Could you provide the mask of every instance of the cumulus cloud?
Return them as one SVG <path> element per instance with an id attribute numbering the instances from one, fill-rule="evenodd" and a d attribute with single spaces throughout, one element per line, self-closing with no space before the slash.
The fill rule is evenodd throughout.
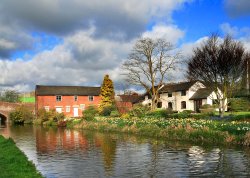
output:
<path id="1" fill-rule="evenodd" d="M 142 36 L 144 37 L 157 38 L 162 38 L 171 43 L 175 45 L 178 41 L 179 40 L 184 37 L 184 32 L 177 27 L 178 26 L 172 25 L 155 25 L 152 29 L 151 31 L 144 32 Z"/>
<path id="2" fill-rule="evenodd" d="M 225 8 L 228 14 L 232 17 L 237 17 L 250 15 L 250 1 L 248 0 L 225 0 L 224 3 L 225 4 Z"/>
<path id="3" fill-rule="evenodd" d="M 158 20 L 164 18 L 164 20 L 171 20 L 171 14 L 173 10 L 180 8 L 184 2 L 189 2 L 192 0 L 147 0 L 142 3 L 140 1 L 128 0 L 108 0 L 101 4 L 99 0 L 70 0 L 72 1 L 64 0 L 53 1 L 45 0 L 34 1 L 30 0 L 2 0 L 1 4 L 2 8 L 1 14 L 7 15 L 28 27 L 57 34 L 63 34 L 84 28 L 88 28 L 89 24 L 92 23 L 97 27 L 97 35 L 113 36 L 114 33 L 118 33 L 120 36 L 129 38 L 134 37 L 142 32 L 147 24 L 151 19 Z"/>
<path id="4" fill-rule="evenodd" d="M 129 42 L 119 42 L 102 39 L 96 39 L 90 35 L 95 31 L 80 31 L 72 35 L 65 38 L 63 43 L 54 47 L 52 50 L 43 51 L 37 54 L 30 60 L 18 59 L 14 61 L 8 60 L 0 60 L 0 68 L 1 72 L 0 81 L 0 86 L 10 86 L 16 88 L 25 87 L 22 89 L 26 90 L 28 85 L 30 90 L 33 89 L 36 84 L 70 85 L 100 85 L 104 75 L 104 74 L 109 73 L 114 81 L 118 81 L 120 72 L 119 66 L 124 59 L 126 58 L 132 44 Z"/>
<path id="5" fill-rule="evenodd" d="M 120 68 L 121 63 L 126 59 L 134 43 L 140 35 L 151 37 L 161 37 L 175 44 L 184 36 L 184 32 L 174 25 L 171 25 L 172 20 L 171 15 L 174 10 L 182 7 L 183 3 L 193 1 L 191 0 L 146 0 L 142 3 L 138 1 L 130 0 L 108 0 L 101 4 L 99 0 L 59 0 L 55 1 L 47 0 L 41 0 L 37 1 L 29 0 L 2 0 L 0 4 L 0 68 L 1 72 L 0 79 L 0 86 L 5 87 L 12 87 L 21 90 L 33 89 L 36 84 L 71 85 L 100 85 L 104 74 L 108 73 L 116 83 L 121 83 Z M 57 44 L 54 48 L 41 51 L 33 56 L 28 61 L 22 58 L 14 60 L 8 60 L 13 52 L 32 48 L 37 39 L 32 36 L 31 32 L 35 33 L 40 32 L 61 38 L 60 44 Z M 158 24 L 149 31 L 145 31 L 147 24 L 152 20 Z M 164 21 L 165 25 L 160 22 Z"/>

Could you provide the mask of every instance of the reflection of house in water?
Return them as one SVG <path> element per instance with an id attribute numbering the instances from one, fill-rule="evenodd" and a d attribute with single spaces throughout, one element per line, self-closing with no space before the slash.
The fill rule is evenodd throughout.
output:
<path id="1" fill-rule="evenodd" d="M 63 150 L 69 150 L 76 149 L 80 148 L 80 150 L 84 150 L 88 148 L 88 143 L 87 139 L 83 135 L 76 131 L 72 130 L 61 129 L 53 128 L 37 128 L 36 131 L 36 141 L 37 151 L 41 153 L 51 153 L 55 151 L 59 148 Z"/>

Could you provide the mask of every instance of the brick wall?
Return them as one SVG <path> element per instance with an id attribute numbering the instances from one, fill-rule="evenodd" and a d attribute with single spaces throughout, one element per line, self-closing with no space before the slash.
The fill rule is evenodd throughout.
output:
<path id="1" fill-rule="evenodd" d="M 77 96 L 77 101 L 74 100 L 74 96 L 62 96 L 62 101 L 56 101 L 56 96 L 36 96 L 36 104 L 37 110 L 43 108 L 47 107 L 50 110 L 54 109 L 55 111 L 57 107 L 58 108 L 62 108 L 62 112 L 67 116 L 72 117 L 74 116 L 74 108 L 78 108 L 78 115 L 81 116 L 82 116 L 82 111 L 80 107 L 81 104 L 83 104 L 85 109 L 90 105 L 93 105 L 98 106 L 100 103 L 100 96 L 94 96 L 93 101 L 89 101 L 89 97 L 87 96 Z M 70 107 L 70 111 L 68 112 L 66 112 L 66 107 Z"/>

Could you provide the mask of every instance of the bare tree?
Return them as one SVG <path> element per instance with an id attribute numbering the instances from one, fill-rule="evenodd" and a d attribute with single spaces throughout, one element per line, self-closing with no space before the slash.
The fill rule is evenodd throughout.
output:
<path id="1" fill-rule="evenodd" d="M 244 72 L 245 68 L 244 66 L 247 54 L 245 49 L 242 43 L 234 40 L 230 36 L 226 36 L 224 39 L 220 39 L 218 36 L 213 34 L 201 46 L 194 49 L 193 51 L 193 55 L 187 62 L 188 66 L 187 77 L 191 80 L 199 80 L 201 81 L 216 94 L 217 100 L 215 100 L 219 106 L 220 117 L 223 117 L 228 102 L 227 98 L 230 98 L 235 91 L 238 87 L 239 83 Z"/>
<path id="2" fill-rule="evenodd" d="M 151 109 L 155 109 L 159 100 L 159 92 L 160 88 L 163 84 L 164 81 L 167 77 L 167 73 L 172 69 L 174 69 L 177 59 L 180 55 L 173 52 L 173 48 L 171 44 L 163 39 L 158 39 L 154 40 L 150 38 L 142 38 L 137 41 L 129 55 L 128 60 L 124 62 L 122 68 L 128 73 L 125 73 L 127 80 L 130 84 L 141 86 L 145 88 L 147 92 L 151 95 L 152 100 Z"/>

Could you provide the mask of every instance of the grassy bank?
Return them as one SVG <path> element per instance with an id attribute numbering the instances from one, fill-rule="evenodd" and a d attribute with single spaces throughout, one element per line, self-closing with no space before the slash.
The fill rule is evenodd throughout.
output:
<path id="1" fill-rule="evenodd" d="M 196 142 L 207 144 L 226 145 L 243 145 L 250 146 L 250 123 L 246 121 L 219 121 L 198 119 L 177 119 L 145 118 L 141 118 L 132 117 L 134 118 L 125 119 L 117 117 L 95 117 L 95 119 L 87 121 L 83 119 L 77 120 L 72 121 L 67 123 L 68 128 L 69 127 L 92 130 L 96 130 L 104 132 L 122 132 L 153 137 L 164 138 L 162 139 Z"/>
<path id="2" fill-rule="evenodd" d="M 33 163 L 29 161 L 28 161 L 27 157 L 24 154 L 24 153 L 19 150 L 12 139 L 6 139 L 2 136 L 0 134 L 0 177 L 17 178 L 41 178 L 42 176 L 36 169 Z"/>

